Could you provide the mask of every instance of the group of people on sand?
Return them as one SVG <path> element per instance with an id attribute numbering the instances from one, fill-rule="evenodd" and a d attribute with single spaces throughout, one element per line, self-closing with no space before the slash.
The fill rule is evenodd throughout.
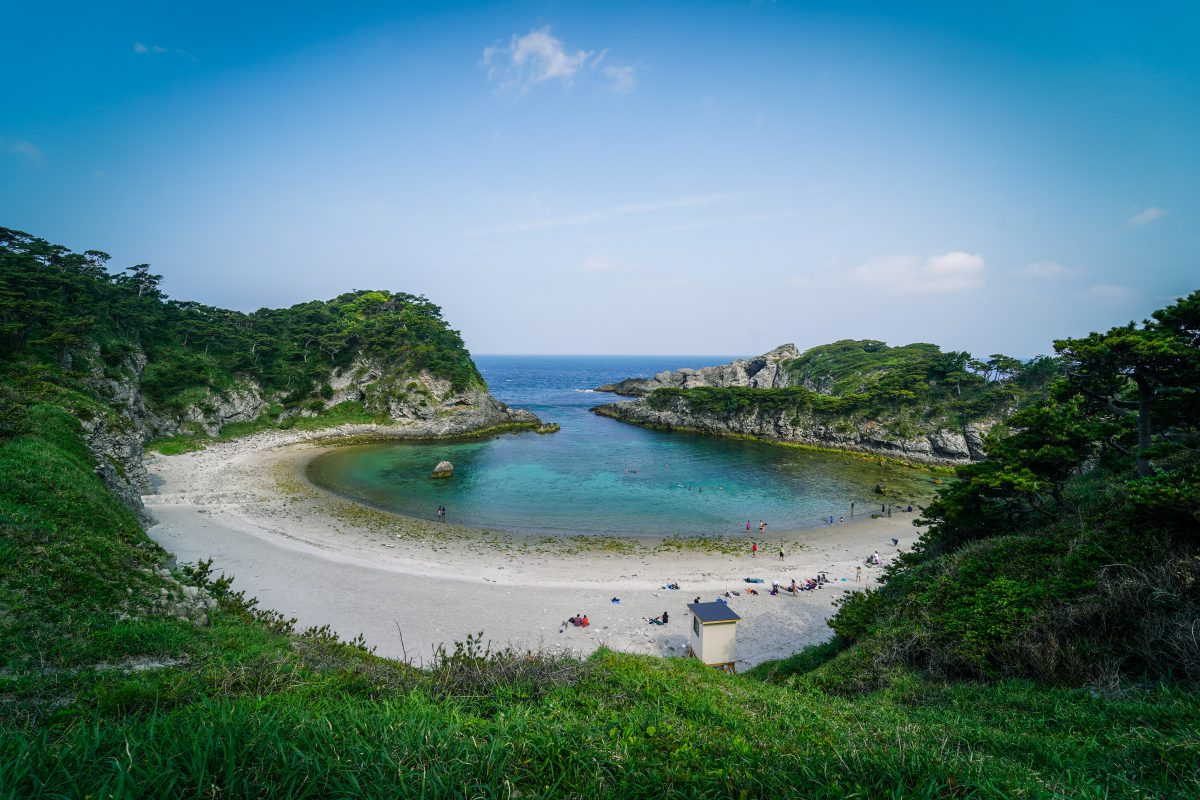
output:
<path id="1" fill-rule="evenodd" d="M 580 627 L 585 628 L 589 626 L 590 622 L 586 614 L 579 612 L 578 614 L 569 618 L 560 625 L 560 633 L 564 633 L 568 624 L 569 624 L 575 627 Z"/>
<path id="2" fill-rule="evenodd" d="M 778 580 L 772 581 L 772 588 L 770 592 L 771 596 L 777 596 L 781 592 L 785 592 L 797 596 L 800 591 L 810 591 L 819 589 L 821 586 L 828 582 L 825 573 L 821 572 L 816 577 L 806 579 L 803 584 L 799 583 L 793 578 L 789 587 L 783 587 Z"/>

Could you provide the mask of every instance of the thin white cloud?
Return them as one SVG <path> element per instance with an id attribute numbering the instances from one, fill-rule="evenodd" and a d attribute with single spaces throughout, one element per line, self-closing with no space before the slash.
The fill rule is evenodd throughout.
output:
<path id="1" fill-rule="evenodd" d="M 1132 226 L 1138 226 L 1147 224 L 1163 217 L 1167 214 L 1167 210 L 1157 207 L 1149 207 L 1132 215 L 1128 220 L 1128 224 Z"/>
<path id="2" fill-rule="evenodd" d="M 624 94 L 629 92 L 635 87 L 637 80 L 634 68 L 628 65 L 622 66 L 608 65 L 603 68 L 603 73 L 610 82 L 610 88 L 617 93 Z"/>
<path id="3" fill-rule="evenodd" d="M 26 140 L 18 138 L 10 138 L 0 137 L 0 152 L 2 152 L 21 157 L 31 162 L 39 164 L 44 160 L 44 153 L 34 144 Z"/>
<path id="4" fill-rule="evenodd" d="M 579 265 L 579 269 L 586 272 L 609 272 L 618 270 L 620 267 L 610 259 L 605 256 L 599 255 L 592 255 L 587 258 Z"/>
<path id="5" fill-rule="evenodd" d="M 801 216 L 802 212 L 798 208 L 776 212 L 748 214 L 674 224 L 637 231 L 606 238 L 615 239 L 630 238 L 689 232 L 736 225 L 792 219 Z"/>
<path id="6" fill-rule="evenodd" d="M 155 44 L 148 44 L 141 42 L 135 42 L 133 46 L 133 50 L 136 54 L 157 56 L 170 53 L 187 59 L 193 61 L 197 61 L 196 57 L 190 52 L 177 48 L 169 48 Z"/>
<path id="7" fill-rule="evenodd" d="M 571 227 L 597 223 L 620 217 L 659 212 L 678 208 L 706 206 L 726 201 L 736 196 L 732 194 L 709 194 L 658 201 L 627 204 L 560 217 L 519 221 L 486 226 L 466 231 L 461 236 L 468 238 L 525 233 L 558 228 Z"/>
<path id="8" fill-rule="evenodd" d="M 1079 268 L 1070 268 L 1050 259 L 1031 263 L 1017 270 L 1017 274 L 1023 277 L 1041 280 L 1053 280 L 1079 274 L 1083 271 Z"/>
<path id="9" fill-rule="evenodd" d="M 507 44 L 497 43 L 484 49 L 481 63 L 488 68 L 488 77 L 500 90 L 523 94 L 540 84 L 555 82 L 569 88 L 581 74 L 599 71 L 609 82 L 611 89 L 619 93 L 631 91 L 637 83 L 634 67 L 611 64 L 601 65 L 610 51 L 569 50 L 563 41 L 552 34 L 550 25 L 519 36 L 514 34 Z"/>
<path id="10" fill-rule="evenodd" d="M 1118 298 L 1127 296 L 1132 292 L 1129 288 L 1124 286 L 1108 284 L 1101 284 L 1090 287 L 1085 294 L 1095 297 L 1108 298 Z"/>
<path id="11" fill-rule="evenodd" d="M 891 256 L 872 260 L 852 269 L 849 274 L 856 282 L 882 291 L 901 293 L 941 293 L 962 291 L 976 288 L 981 285 L 985 268 L 985 262 L 982 256 L 961 251 L 953 251 L 923 259 L 911 256 Z"/>

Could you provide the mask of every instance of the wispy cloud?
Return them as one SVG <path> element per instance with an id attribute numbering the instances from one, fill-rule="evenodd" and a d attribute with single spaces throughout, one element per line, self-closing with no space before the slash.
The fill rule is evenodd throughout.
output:
<path id="1" fill-rule="evenodd" d="M 0 152 L 6 153 L 17 156 L 34 163 L 39 164 L 44 160 L 44 154 L 36 145 L 24 139 L 0 137 Z"/>
<path id="2" fill-rule="evenodd" d="M 556 82 L 565 87 L 571 87 L 579 75 L 599 71 L 609 82 L 611 90 L 626 94 L 637 84 L 634 66 L 607 64 L 600 68 L 609 50 L 569 50 L 562 40 L 553 35 L 549 25 L 520 36 L 514 34 L 506 45 L 499 42 L 484 49 L 481 63 L 488 68 L 488 77 L 500 90 L 523 94 L 543 83 Z"/>
<path id="3" fill-rule="evenodd" d="M 579 269 L 586 272 L 609 272 L 619 270 L 620 266 L 607 257 L 600 255 L 592 255 L 587 258 L 579 265 Z"/>
<path id="4" fill-rule="evenodd" d="M 1086 292 L 1088 296 L 1103 298 L 1118 298 L 1127 296 L 1132 293 L 1129 288 L 1124 286 L 1108 284 L 1101 284 L 1090 287 Z"/>
<path id="5" fill-rule="evenodd" d="M 610 81 L 612 90 L 622 94 L 627 93 L 635 87 L 637 81 L 634 68 L 628 65 L 622 66 L 608 65 L 603 68 L 603 73 Z"/>
<path id="6" fill-rule="evenodd" d="M 1078 267 L 1070 268 L 1050 259 L 1031 263 L 1017 270 L 1017 274 L 1022 277 L 1041 280 L 1053 280 L 1079 274 L 1083 271 Z"/>
<path id="7" fill-rule="evenodd" d="M 985 262 L 982 256 L 961 251 L 953 251 L 923 259 L 912 256 L 891 256 L 872 260 L 852 269 L 849 274 L 858 283 L 883 291 L 902 293 L 940 293 L 961 291 L 975 288 L 981 285 L 985 268 Z"/>
<path id="8" fill-rule="evenodd" d="M 139 41 L 134 43 L 133 50 L 136 54 L 143 55 L 157 56 L 167 54 L 177 55 L 192 61 L 197 61 L 196 57 L 190 52 L 177 48 L 170 48 L 155 44 L 147 44 Z"/>
<path id="9" fill-rule="evenodd" d="M 602 238 L 606 240 L 631 238 L 689 232 L 745 224 L 774 221 L 796 218 L 803 214 L 798 208 L 774 212 L 735 215 L 703 220 L 698 220 L 656 227 Z"/>
<path id="10" fill-rule="evenodd" d="M 1137 226 L 1144 225 L 1162 218 L 1168 213 L 1165 209 L 1158 207 L 1149 207 L 1133 214 L 1128 220 L 1128 224 L 1132 226 Z"/>
<path id="11" fill-rule="evenodd" d="M 592 224 L 606 221 L 614 218 L 659 212 L 681 208 L 707 206 L 726 201 L 737 196 L 733 194 L 710 194 L 677 198 L 659 201 L 623 204 L 607 208 L 558 217 L 518 221 L 487 226 L 465 231 L 462 236 L 468 238 L 502 235 L 508 235 Z"/>

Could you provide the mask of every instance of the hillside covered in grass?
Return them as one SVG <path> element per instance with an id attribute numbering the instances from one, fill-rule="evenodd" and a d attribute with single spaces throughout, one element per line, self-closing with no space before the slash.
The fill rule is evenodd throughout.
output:
<path id="1" fill-rule="evenodd" d="M 834 640 L 739 677 L 711 671 L 691 660 L 636 657 L 602 650 L 589 658 L 488 647 L 485 634 L 452 647 L 421 666 L 375 657 L 366 642 L 341 642 L 326 628 L 306 629 L 238 592 L 236 579 L 212 574 L 209 564 L 181 565 L 148 538 L 134 510 L 110 490 L 112 465 L 95 445 L 98 429 L 124 426 L 139 437 L 138 402 L 166 413 L 160 399 L 121 394 L 134 384 L 114 378 L 139 351 L 151 365 L 160 346 L 201 360 L 216 357 L 191 335 L 127 318 L 125 311 L 67 302 L 81 286 L 111 284 L 114 298 L 142 308 L 136 284 L 91 269 L 94 262 L 19 236 L 6 249 L 4 380 L 0 404 L 0 797 L 814 797 L 1196 797 L 1200 792 L 1200 660 L 1194 632 L 1200 621 L 1200 397 L 1200 292 L 1160 311 L 1148 322 L 1057 344 L 1063 376 L 987 435 L 988 460 L 962 466 L 922 514 L 931 527 L 915 551 L 896 560 L 879 591 L 851 595 L 833 620 Z M 212 361 L 213 378 L 181 383 L 170 399 L 195 391 L 218 403 L 220 374 L 278 393 L 305 374 L 303 342 L 271 372 L 254 372 L 254 343 L 248 361 Z M 42 315 L 86 312 L 76 332 L 26 319 L 21 298 L 34 298 Z M 352 325 L 367 324 L 383 300 L 354 295 L 375 311 L 349 312 Z M 337 371 L 337 356 L 310 374 L 312 387 Z M 43 282 L 15 282 L 32 258 Z"/>
<path id="2" fill-rule="evenodd" d="M 989 682 L 940 679 L 898 662 L 876 672 L 857 645 L 844 652 L 832 646 L 740 676 L 725 675 L 685 659 L 656 659 L 601 651 L 584 661 L 549 653 L 489 650 L 472 639 L 421 668 L 373 656 L 360 644 L 341 643 L 324 630 L 297 631 L 289 620 L 256 606 L 204 566 L 163 569 L 168 559 L 96 477 L 77 422 L 59 408 L 31 407 L 19 433 L 0 441 L 0 643 L 0 798 L 236 796 L 263 797 L 767 797 L 1070 797 L 1190 797 L 1200 788 L 1200 703 L 1184 683 L 1153 683 L 1104 692 L 1013 678 Z"/>

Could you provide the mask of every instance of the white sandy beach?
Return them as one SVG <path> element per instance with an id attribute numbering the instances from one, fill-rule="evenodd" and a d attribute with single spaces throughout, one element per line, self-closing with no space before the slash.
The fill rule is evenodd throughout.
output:
<path id="1" fill-rule="evenodd" d="M 602 645 L 621 651 L 667 656 L 683 654 L 691 621 L 685 606 L 697 596 L 708 602 L 727 591 L 741 592 L 728 602 L 742 618 L 737 634 L 738 669 L 785 656 L 832 635 L 825 622 L 842 593 L 872 586 L 881 569 L 863 564 L 872 550 L 895 557 L 894 536 L 906 550 L 918 535 L 909 512 L 877 520 L 864 515 L 844 524 L 768 534 L 756 559 L 750 556 L 748 539 L 736 554 L 656 548 L 657 542 L 602 539 L 586 550 L 577 536 L 550 542 L 544 537 L 478 530 L 394 515 L 361 506 L 315 488 L 303 478 L 303 466 L 320 451 L 331 432 L 313 433 L 269 432 L 179 456 L 146 455 L 156 492 L 143 498 L 156 521 L 149 534 L 183 563 L 212 558 L 214 570 L 235 576 L 234 588 L 260 599 L 260 605 L 297 618 L 301 627 L 328 624 L 346 639 L 361 633 L 380 655 L 428 660 L 433 649 L 480 631 L 495 644 L 572 649 L 585 654 Z M 818 591 L 769 596 L 770 584 L 815 576 L 822 569 L 833 583 Z M 562 621 L 579 612 L 587 613 L 592 626 L 558 632 Z M 747 594 L 746 575 L 765 578 L 758 597 Z M 670 612 L 668 626 L 649 625 L 646 618 Z M 855 567 L 863 565 L 863 582 L 855 583 Z M 661 588 L 678 581 L 679 592 Z"/>

